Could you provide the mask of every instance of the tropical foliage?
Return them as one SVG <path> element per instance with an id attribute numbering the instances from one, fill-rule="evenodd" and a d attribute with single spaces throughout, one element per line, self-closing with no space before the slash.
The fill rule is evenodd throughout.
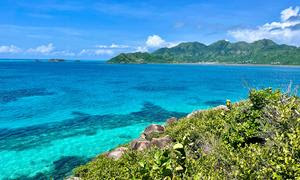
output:
<path id="1" fill-rule="evenodd" d="M 152 53 L 143 53 L 139 52 L 135 53 L 123 53 L 115 57 L 108 61 L 110 63 L 202 63 L 212 62 L 221 63 L 253 64 L 299 65 L 300 65 L 300 48 L 292 46 L 284 45 L 279 45 L 274 42 L 270 40 L 265 39 L 250 43 L 243 42 L 231 43 L 224 40 L 216 42 L 208 46 L 205 45 L 198 42 L 194 42 L 182 43 L 177 46 L 170 48 L 162 48 L 157 50 Z"/>
<path id="2" fill-rule="evenodd" d="M 189 118 L 184 118 L 166 127 L 166 132 L 160 136 L 168 135 L 175 140 L 169 147 L 164 149 L 152 148 L 142 152 L 129 150 L 120 160 L 112 160 L 107 158 L 102 154 L 89 163 L 74 170 L 74 174 L 84 179 L 191 179 L 289 179 L 295 179 L 300 178 L 300 99 L 294 95 L 287 93 L 283 93 L 278 90 L 265 89 L 263 90 L 251 90 L 247 100 L 234 104 L 227 103 L 229 110 L 209 110 L 200 112 Z"/>

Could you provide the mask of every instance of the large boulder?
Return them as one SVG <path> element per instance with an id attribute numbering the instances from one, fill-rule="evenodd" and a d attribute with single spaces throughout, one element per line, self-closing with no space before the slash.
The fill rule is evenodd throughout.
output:
<path id="1" fill-rule="evenodd" d="M 136 139 L 135 141 L 134 139 L 131 143 L 131 149 L 133 150 L 142 151 L 148 149 L 151 145 L 150 141 L 143 139 Z"/>
<path id="2" fill-rule="evenodd" d="M 170 144 L 172 141 L 172 139 L 168 136 L 164 136 L 166 137 L 157 138 L 153 138 L 151 141 L 151 145 L 154 145 L 158 147 L 159 148 L 163 148 Z"/>
<path id="3" fill-rule="evenodd" d="M 141 136 L 141 138 L 145 139 L 150 140 L 152 139 L 153 135 L 158 134 L 160 134 L 164 132 L 165 130 L 164 126 L 159 125 L 155 124 L 151 124 L 153 125 L 150 125 L 146 128 L 145 129 Z"/>
<path id="4" fill-rule="evenodd" d="M 106 156 L 109 158 L 113 158 L 111 159 L 117 160 L 121 158 L 124 153 L 129 149 L 124 147 L 120 147 L 107 153 Z"/>
<path id="5" fill-rule="evenodd" d="M 166 125 L 170 125 L 173 124 L 179 120 L 175 117 L 170 117 L 172 118 L 167 119 L 166 123 L 168 124 Z"/>

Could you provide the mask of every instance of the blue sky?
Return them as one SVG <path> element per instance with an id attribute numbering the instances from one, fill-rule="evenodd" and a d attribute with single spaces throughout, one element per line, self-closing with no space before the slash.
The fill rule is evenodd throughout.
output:
<path id="1" fill-rule="evenodd" d="M 0 58 L 55 58 L 78 59 L 97 59 L 104 60 L 116 55 L 121 52 L 151 51 L 164 46 L 171 47 L 181 42 L 192 41 L 197 41 L 208 44 L 221 39 L 226 39 L 234 42 L 242 40 L 250 42 L 264 38 L 270 38 L 277 42 L 300 46 L 300 14 L 299 10 L 300 0 L 232 0 L 228 1 L 220 0 L 151 0 L 147 1 L 139 0 L 43 0 L 0 0 Z"/>

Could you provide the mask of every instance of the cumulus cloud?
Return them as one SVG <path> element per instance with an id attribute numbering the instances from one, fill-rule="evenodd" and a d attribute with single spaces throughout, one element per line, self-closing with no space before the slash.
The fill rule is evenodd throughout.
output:
<path id="1" fill-rule="evenodd" d="M 300 7 L 296 6 L 298 7 L 292 8 L 294 7 L 290 7 L 286 9 L 281 12 L 281 21 L 268 23 L 253 29 L 238 29 L 232 30 L 227 33 L 237 40 L 242 41 L 252 42 L 260 39 L 264 39 L 265 38 L 274 40 L 280 43 L 283 43 L 295 45 L 299 46 L 300 44 L 300 15 L 299 13 Z"/>
<path id="2" fill-rule="evenodd" d="M 18 53 L 22 51 L 21 49 L 13 45 L 9 45 L 9 46 L 2 45 L 1 47 L 0 45 L 0 53 Z"/>
<path id="3" fill-rule="evenodd" d="M 290 19 L 289 18 L 297 16 L 299 16 L 299 12 L 300 8 L 298 6 L 294 8 L 292 7 L 290 7 L 286 9 L 281 12 L 281 19 L 282 21 L 286 21 Z"/>
<path id="4" fill-rule="evenodd" d="M 27 50 L 29 53 L 34 53 L 47 54 L 52 53 L 55 48 L 53 44 L 51 43 L 50 43 L 46 45 L 42 45 L 35 48 L 31 48 Z"/>
<path id="5" fill-rule="evenodd" d="M 170 48 L 178 45 L 181 42 L 168 42 L 164 40 L 164 39 L 157 35 L 151 35 L 153 36 L 148 36 L 147 40 L 146 41 L 146 47 L 153 48 L 167 47 Z"/>
<path id="6" fill-rule="evenodd" d="M 163 45 L 167 42 L 160 37 L 161 36 L 155 35 L 151 35 L 153 36 L 148 36 L 146 43 L 147 46 L 150 47 L 158 47 L 165 46 Z"/>

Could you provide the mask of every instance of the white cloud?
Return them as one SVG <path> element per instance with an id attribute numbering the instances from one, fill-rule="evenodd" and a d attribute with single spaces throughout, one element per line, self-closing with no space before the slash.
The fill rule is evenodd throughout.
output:
<path id="1" fill-rule="evenodd" d="M 22 51 L 21 49 L 13 45 L 6 46 L 4 45 L 2 46 L 0 46 L 0 53 L 18 53 Z"/>
<path id="2" fill-rule="evenodd" d="M 35 48 L 31 48 L 27 50 L 28 52 L 33 53 L 48 54 L 52 52 L 55 48 L 52 43 L 47 44 L 49 45 L 42 45 Z"/>
<path id="3" fill-rule="evenodd" d="M 114 43 L 110 45 L 99 45 L 95 46 L 98 48 L 107 49 L 123 49 L 131 47 L 127 45 L 123 45 L 115 44 Z"/>
<path id="4" fill-rule="evenodd" d="M 156 48 L 165 47 L 171 48 L 178 45 L 181 42 L 168 42 L 161 38 L 160 36 L 156 35 L 151 35 L 153 36 L 148 36 L 146 43 L 146 47 L 152 48 Z"/>
<path id="5" fill-rule="evenodd" d="M 293 8 L 291 7 L 286 9 L 281 12 L 281 21 L 279 22 L 275 22 L 267 23 L 263 25 L 253 29 L 239 29 L 233 30 L 228 32 L 231 36 L 237 40 L 242 41 L 252 42 L 260 39 L 264 39 L 265 38 L 274 40 L 280 43 L 283 43 L 295 45 L 300 45 L 300 20 L 299 7 L 298 7 Z"/>
<path id="6" fill-rule="evenodd" d="M 150 47 L 160 47 L 164 46 L 166 42 L 161 37 L 157 35 L 151 35 L 153 36 L 148 36 L 148 38 L 146 42 L 146 45 Z"/>
<path id="7" fill-rule="evenodd" d="M 298 6 L 294 8 L 292 7 L 290 7 L 286 9 L 281 12 L 281 20 L 284 21 L 288 20 L 291 16 L 292 17 L 299 15 L 299 13 L 298 15 L 300 9 Z"/>
<path id="8" fill-rule="evenodd" d="M 134 52 L 148 52 L 148 48 L 144 46 L 138 46 Z"/>
<path id="9" fill-rule="evenodd" d="M 109 49 L 84 49 L 78 54 L 79 56 L 84 55 L 94 56 L 97 55 L 110 55 L 114 54 L 114 51 L 113 51 Z"/>
<path id="10" fill-rule="evenodd" d="M 95 54 L 98 55 L 112 55 L 114 52 L 112 50 L 108 50 L 99 49 L 95 50 Z"/>

